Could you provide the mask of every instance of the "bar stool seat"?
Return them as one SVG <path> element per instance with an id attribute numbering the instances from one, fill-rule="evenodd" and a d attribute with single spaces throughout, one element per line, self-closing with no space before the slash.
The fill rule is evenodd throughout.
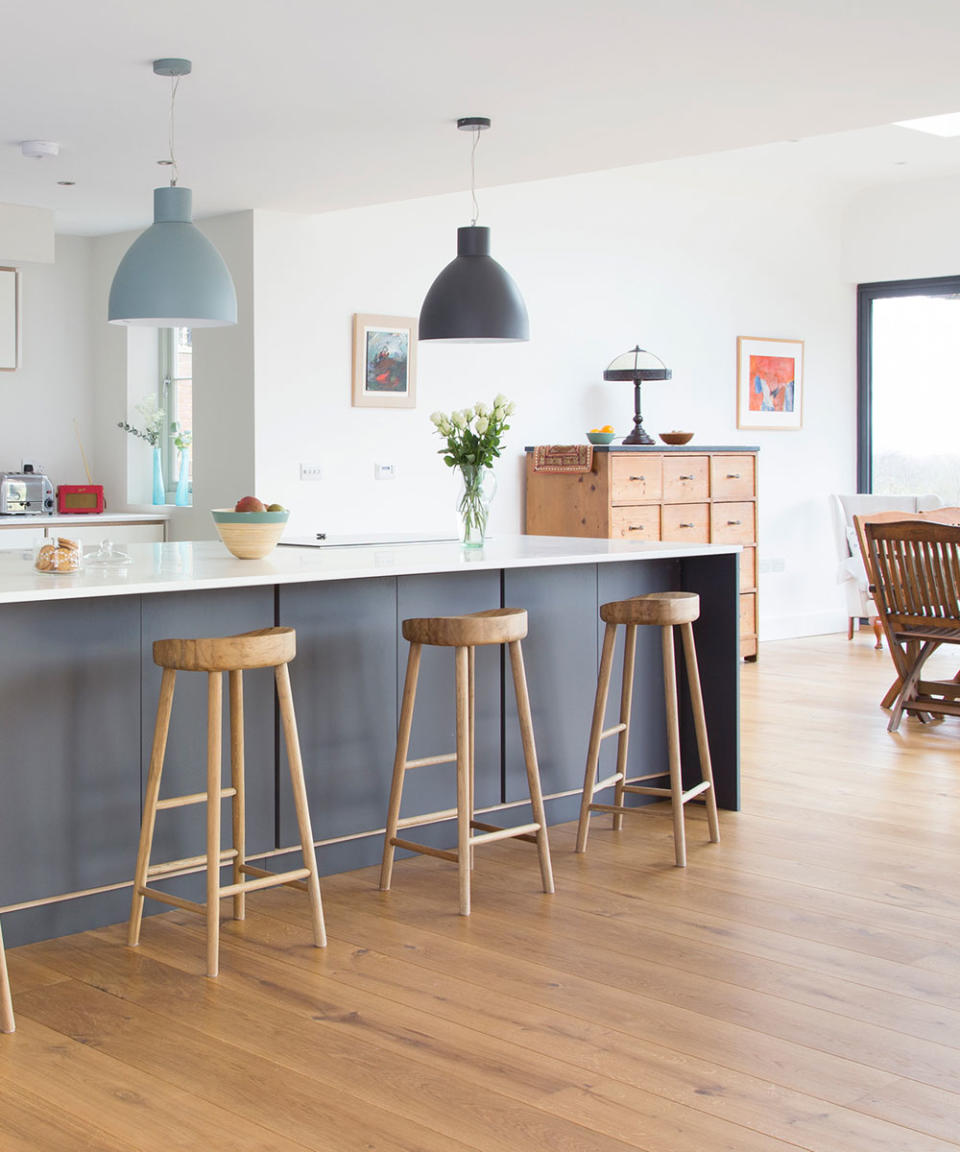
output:
<path id="1" fill-rule="evenodd" d="M 288 667 L 296 652 L 296 636 L 293 628 L 275 627 L 227 637 L 159 640 L 153 644 L 153 661 L 163 669 L 160 696 L 143 813 L 128 938 L 131 947 L 139 944 L 144 898 L 149 898 L 207 916 L 207 975 L 215 978 L 219 968 L 219 901 L 232 896 L 234 919 L 245 919 L 245 893 L 284 884 L 307 892 L 310 903 L 315 946 L 326 946 L 319 881 Z M 243 704 L 242 672 L 267 667 L 274 668 L 280 715 L 283 728 L 304 863 L 303 867 L 273 874 L 246 863 Z M 159 799 L 160 786 L 177 672 L 200 671 L 208 673 L 207 763 L 205 792 Z M 151 865 L 150 856 L 157 811 L 206 803 L 206 851 L 203 855 Z M 202 903 L 187 900 L 150 886 L 149 881 L 180 874 L 198 865 L 206 868 L 206 901 Z M 222 673 L 229 674 L 231 787 L 221 787 Z M 221 800 L 232 799 L 233 848 L 221 849 Z M 233 883 L 220 885 L 220 868 L 232 864 Z"/>
<path id="2" fill-rule="evenodd" d="M 719 824 L 704 710 L 692 625 L 701 613 L 698 594 L 671 590 L 607 603 L 600 607 L 600 618 L 606 623 L 587 758 L 576 848 L 577 853 L 586 851 L 590 813 L 599 810 L 613 814 L 613 830 L 621 830 L 623 815 L 640 811 L 624 804 L 625 793 L 672 799 L 676 866 L 686 866 L 686 850 L 683 805 L 698 796 L 704 795 L 711 843 L 719 841 Z M 667 722 L 668 772 L 655 772 L 628 780 L 626 773 L 635 662 L 636 634 L 638 626 L 656 626 L 662 629 L 663 672 Z M 673 627 L 680 627 L 702 777 L 700 782 L 684 791 L 681 773 L 679 719 Z M 625 626 L 625 639 L 619 724 L 603 729 L 618 626 Z M 618 735 L 616 771 L 605 779 L 597 779 L 601 740 Z M 615 788 L 613 804 L 594 802 L 595 793 L 614 784 Z M 669 775 L 669 787 L 646 783 Z"/>
<path id="3" fill-rule="evenodd" d="M 408 619 L 402 622 L 402 634 L 410 644 L 399 724 L 380 881 L 382 891 L 390 888 L 396 847 L 458 863 L 460 915 L 470 915 L 470 875 L 475 845 L 514 837 L 537 844 L 543 889 L 552 894 L 554 888 L 545 817 L 521 645 L 527 634 L 527 614 L 524 609 L 502 608 L 464 615 Z M 475 730 L 475 648 L 484 645 L 505 645 L 509 648 L 533 821 L 510 829 L 474 820 Z M 422 646 L 455 647 L 456 753 L 407 760 Z M 456 762 L 457 805 L 454 809 L 400 818 L 405 773 L 418 767 Z M 398 829 L 448 820 L 457 817 L 457 849 L 450 852 L 397 837 Z"/>
<path id="4" fill-rule="evenodd" d="M 15 1030 L 15 1023 L 10 986 L 3 943 L 2 930 L 0 930 L 0 1032 L 12 1034 Z"/>

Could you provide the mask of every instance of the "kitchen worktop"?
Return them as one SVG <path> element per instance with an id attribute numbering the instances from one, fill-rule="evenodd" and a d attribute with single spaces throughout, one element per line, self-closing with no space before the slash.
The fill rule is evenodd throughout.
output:
<path id="1" fill-rule="evenodd" d="M 42 526 L 88 525 L 93 527 L 97 524 L 161 523 L 169 519 L 169 513 L 147 512 L 106 512 L 102 513 L 16 515 L 0 515 L 0 528 L 20 528 Z"/>
<path id="2" fill-rule="evenodd" d="M 467 550 L 455 541 L 321 548 L 283 546 L 261 561 L 235 559 L 219 541 L 132 544 L 123 546 L 133 563 L 119 568 L 97 568 L 87 565 L 82 572 L 61 575 L 35 571 L 30 553 L 15 549 L 0 551 L 0 604 L 185 591 L 201 589 L 235 588 L 371 578 L 596 563 L 603 564 L 643 558 L 664 560 L 737 553 L 742 549 L 736 545 L 681 544 L 520 535 L 496 537 L 479 550 Z"/>

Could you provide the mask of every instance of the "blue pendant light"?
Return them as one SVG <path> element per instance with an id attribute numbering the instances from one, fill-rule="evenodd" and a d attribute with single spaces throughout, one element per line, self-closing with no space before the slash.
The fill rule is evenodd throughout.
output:
<path id="1" fill-rule="evenodd" d="M 220 254 L 192 222 L 192 190 L 178 187 L 173 144 L 174 105 L 179 78 L 191 72 L 191 62 L 183 59 L 161 59 L 153 62 L 154 73 L 173 78 L 170 117 L 170 160 L 173 172 L 170 186 L 154 189 L 154 223 L 128 249 L 114 276 L 109 298 L 108 319 L 111 323 L 157 327 L 213 327 L 237 324 L 237 296 L 230 273 Z"/>
<path id="2" fill-rule="evenodd" d="M 419 340 L 438 340 L 466 343 L 529 341 L 529 320 L 523 299 L 514 281 L 502 266 L 490 256 L 490 229 L 476 225 L 478 214 L 475 186 L 475 155 L 480 132 L 490 127 L 490 119 L 483 117 L 468 117 L 457 120 L 457 129 L 475 132 L 471 158 L 471 189 L 474 206 L 474 217 L 470 226 L 458 228 L 457 257 L 442 270 L 431 286 L 423 302 L 419 319 Z"/>

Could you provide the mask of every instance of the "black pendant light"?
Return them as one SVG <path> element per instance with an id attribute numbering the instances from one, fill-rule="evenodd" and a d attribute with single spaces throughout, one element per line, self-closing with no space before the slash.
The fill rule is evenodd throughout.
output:
<path id="1" fill-rule="evenodd" d="M 419 320 L 419 340 L 439 340 L 468 343 L 525 341 L 529 339 L 529 323 L 526 307 L 517 286 L 503 267 L 490 256 L 490 228 L 477 225 L 478 211 L 475 184 L 475 155 L 480 132 L 490 127 L 491 119 L 483 117 L 468 117 L 457 120 L 458 129 L 475 133 L 471 157 L 471 187 L 474 209 L 472 225 L 458 228 L 457 257 L 442 270 L 431 286 L 422 305 Z"/>

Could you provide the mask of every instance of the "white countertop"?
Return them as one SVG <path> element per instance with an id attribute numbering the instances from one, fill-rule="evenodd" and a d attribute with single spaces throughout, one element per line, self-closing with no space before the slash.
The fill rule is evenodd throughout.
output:
<path id="1" fill-rule="evenodd" d="M 20 549 L 0 550 L 0 604 L 108 596 L 424 574 L 462 571 L 610 562 L 648 558 L 661 559 L 740 553 L 740 545 L 695 545 L 520 535 L 492 538 L 481 550 L 465 549 L 456 542 L 442 542 L 319 548 L 282 546 L 264 560 L 238 560 L 218 541 L 130 544 L 122 548 L 134 562 L 122 568 L 85 568 L 81 572 L 66 574 L 36 572 L 31 551 Z"/>
<path id="2" fill-rule="evenodd" d="M 159 512 L 106 512 L 94 513 L 40 515 L 0 515 L 0 528 L 19 528 L 50 525 L 113 524 L 156 522 L 163 522 L 169 520 L 169 513 Z"/>

